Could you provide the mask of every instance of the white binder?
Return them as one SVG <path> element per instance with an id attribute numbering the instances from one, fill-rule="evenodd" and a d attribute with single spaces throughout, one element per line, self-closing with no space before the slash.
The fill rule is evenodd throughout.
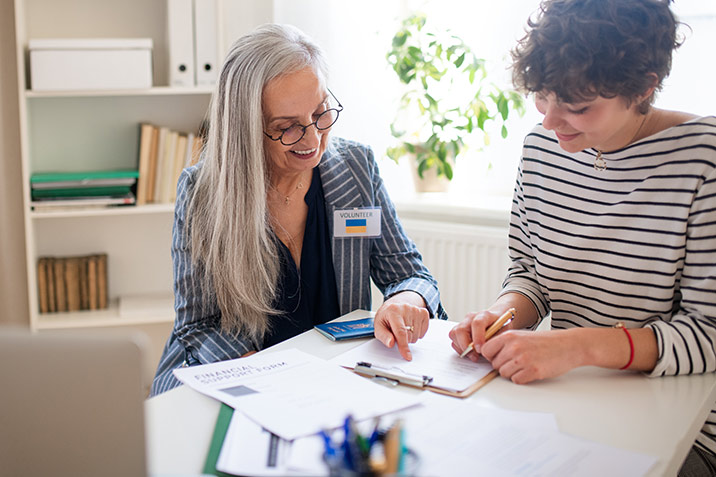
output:
<path id="1" fill-rule="evenodd" d="M 192 0 L 167 0 L 167 20 L 169 63 L 169 86 L 178 87 L 193 87 L 195 83 L 193 9 Z"/>
<path id="2" fill-rule="evenodd" d="M 197 86 L 205 86 L 215 84 L 219 66 L 218 50 L 219 38 L 218 29 L 217 4 L 218 0 L 194 0 L 194 23 L 195 45 L 195 77 Z"/>

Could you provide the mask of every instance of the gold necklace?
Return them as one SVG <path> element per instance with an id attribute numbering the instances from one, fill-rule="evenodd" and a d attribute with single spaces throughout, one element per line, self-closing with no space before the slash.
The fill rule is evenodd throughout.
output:
<path id="1" fill-rule="evenodd" d="M 282 199 L 284 203 L 285 207 L 289 205 L 292 197 L 298 190 L 303 188 L 303 182 L 299 181 L 295 188 L 287 195 L 283 195 L 277 188 L 272 185 L 270 186 L 272 190 L 276 192 L 278 194 L 283 196 Z"/>
<path id="2" fill-rule="evenodd" d="M 607 169 L 607 163 L 602 154 L 601 150 L 594 148 L 597 152 L 594 162 L 594 169 L 598 171 L 603 171 Z M 627 144 L 628 145 L 632 143 L 636 139 L 642 128 L 647 118 L 648 114 L 649 113 L 645 114 L 639 127 L 633 136 Z"/>

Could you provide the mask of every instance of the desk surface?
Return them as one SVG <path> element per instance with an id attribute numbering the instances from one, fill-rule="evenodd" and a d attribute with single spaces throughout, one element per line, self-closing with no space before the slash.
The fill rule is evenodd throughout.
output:
<path id="1" fill-rule="evenodd" d="M 548 412 L 555 415 L 561 431 L 605 444 L 656 456 L 659 460 L 650 470 L 649 476 L 671 476 L 676 474 L 716 399 L 716 374 L 658 378 L 649 378 L 639 373 L 621 372 L 588 367 L 576 369 L 559 378 L 519 386 L 499 376 L 468 399 L 484 405 L 513 410 Z M 174 475 L 201 474 L 220 403 L 185 386 L 180 387 L 147 400 L 145 404 L 149 469 L 152 475 Z M 322 358 L 329 359 L 352 348 L 366 340 L 333 343 L 312 330 L 261 352 L 266 353 L 289 348 L 296 348 Z M 399 386 L 401 392 L 430 392 Z"/>

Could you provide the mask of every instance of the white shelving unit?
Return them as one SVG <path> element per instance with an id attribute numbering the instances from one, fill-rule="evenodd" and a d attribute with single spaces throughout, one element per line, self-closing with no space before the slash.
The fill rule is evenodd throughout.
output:
<path id="1" fill-rule="evenodd" d="M 170 252 L 173 204 L 151 204 L 143 206 L 44 212 L 31 211 L 29 177 L 36 172 L 46 172 L 136 168 L 139 144 L 139 123 L 147 122 L 184 132 L 196 132 L 208 109 L 212 91 L 211 87 L 181 88 L 168 87 L 168 66 L 166 0 L 14 0 L 18 70 L 21 153 L 22 176 L 30 327 L 33 331 L 64 330 L 71 332 L 85 328 L 120 329 L 139 328 L 146 332 L 155 344 L 151 359 L 154 366 L 174 319 L 172 300 L 172 268 Z M 43 38 L 153 38 L 153 87 L 141 90 L 35 92 L 30 89 L 28 40 Z M 40 314 L 37 289 L 37 258 L 43 256 L 89 255 L 95 253 L 107 253 L 109 307 L 105 310 Z M 257 25 L 272 20 L 274 2 L 248 2 L 244 0 L 217 0 L 220 12 L 216 30 L 222 39 L 220 55 L 236 37 Z M 145 295 L 157 297 L 151 306 L 121 313 L 120 299 Z"/>
<path id="2" fill-rule="evenodd" d="M 139 142 L 139 122 L 148 122 L 186 132 L 196 132 L 207 111 L 211 95 L 211 88 L 167 88 L 166 0 L 132 0 L 121 2 L 102 0 L 15 0 L 16 39 L 19 81 L 21 146 L 25 216 L 26 256 L 30 311 L 30 328 L 34 330 L 119 327 L 168 324 L 174 320 L 171 305 L 172 285 L 170 248 L 173 205 L 163 204 L 105 209 L 68 210 L 54 212 L 35 212 L 30 209 L 29 177 L 36 172 L 70 171 L 136 168 Z M 102 38 L 153 38 L 154 87 L 144 90 L 33 92 L 29 83 L 28 40 L 36 38 Z M 94 253 L 108 253 L 108 270 L 109 308 L 103 310 L 60 313 L 39 313 L 36 267 L 38 257 L 50 255 L 59 256 L 84 255 Z M 166 310 L 153 309 L 125 316 L 120 313 L 119 300 L 124 296 L 142 294 L 165 297 Z"/>

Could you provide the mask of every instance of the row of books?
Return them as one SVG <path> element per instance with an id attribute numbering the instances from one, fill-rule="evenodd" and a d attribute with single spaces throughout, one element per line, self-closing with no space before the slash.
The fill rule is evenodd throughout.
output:
<path id="1" fill-rule="evenodd" d="M 41 313 L 46 313 L 104 309 L 108 307 L 107 264 L 107 254 L 93 254 L 95 255 L 64 257 L 39 257 L 37 265 L 37 277 L 39 308 Z"/>
<path id="2" fill-rule="evenodd" d="M 60 172 L 54 173 L 35 173 L 30 178 L 32 206 L 35 211 L 54 210 L 66 207 L 78 207 L 121 205 L 135 205 L 135 196 L 133 191 L 139 175 L 137 170 L 118 170 L 116 171 Z"/>
<path id="3" fill-rule="evenodd" d="M 176 197 L 176 188 L 179 176 L 183 168 L 193 165 L 198 161 L 204 144 L 202 128 L 198 134 L 191 133 L 186 134 L 143 122 L 140 126 L 140 141 L 138 163 L 138 169 L 67 172 L 44 172 L 32 174 L 30 180 L 32 209 L 36 211 L 55 211 L 67 208 L 103 207 L 122 205 L 142 205 L 152 203 L 173 203 Z"/>
<path id="4" fill-rule="evenodd" d="M 198 161 L 204 142 L 201 135 L 192 133 L 184 134 L 170 129 L 143 122 L 140 126 L 139 169 L 139 173 L 136 191 L 136 204 L 141 205 L 149 203 L 173 203 L 176 197 L 176 188 L 179 176 L 183 168 L 191 166 Z"/>

